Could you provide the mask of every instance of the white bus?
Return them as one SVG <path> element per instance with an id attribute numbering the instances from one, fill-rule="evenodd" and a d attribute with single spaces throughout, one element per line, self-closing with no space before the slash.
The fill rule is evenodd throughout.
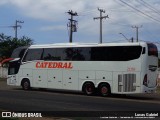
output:
<path id="1" fill-rule="evenodd" d="M 98 91 L 102 96 L 106 96 L 112 93 L 119 94 L 125 94 L 148 93 L 154 93 L 156 89 L 156 85 L 158 62 L 158 53 L 156 45 L 153 44 L 153 43 L 140 42 L 136 43 L 113 43 L 93 44 L 71 43 L 59 44 L 37 45 L 32 45 L 28 47 L 24 47 L 18 48 L 14 50 L 12 56 L 14 59 L 9 62 L 9 65 L 7 83 L 8 85 L 21 86 L 25 90 L 32 88 L 46 88 L 68 90 L 83 91 L 86 95 L 91 95 Z"/>

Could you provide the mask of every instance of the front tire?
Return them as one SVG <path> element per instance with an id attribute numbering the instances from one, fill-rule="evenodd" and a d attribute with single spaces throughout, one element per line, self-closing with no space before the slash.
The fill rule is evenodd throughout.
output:
<path id="1" fill-rule="evenodd" d="M 29 90 L 30 88 L 30 83 L 28 79 L 25 79 L 23 80 L 21 85 L 22 85 L 23 90 Z"/>

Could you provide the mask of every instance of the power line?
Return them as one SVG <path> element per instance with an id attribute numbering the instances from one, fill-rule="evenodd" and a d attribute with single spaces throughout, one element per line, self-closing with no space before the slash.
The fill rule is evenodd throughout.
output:
<path id="1" fill-rule="evenodd" d="M 136 11 L 122 9 L 107 9 L 108 11 L 115 12 L 134 12 Z M 146 12 L 146 10 L 143 12 L 148 13 L 158 13 L 152 10 L 147 10 Z"/>
<path id="2" fill-rule="evenodd" d="M 0 26 L 0 28 L 9 28 L 14 26 Z"/>
<path id="3" fill-rule="evenodd" d="M 102 42 L 102 20 L 108 18 L 109 18 L 107 14 L 107 16 L 102 16 L 102 13 L 105 13 L 105 10 L 101 9 L 98 8 L 98 10 L 100 13 L 100 17 L 95 17 L 93 18 L 94 20 L 99 19 L 100 21 L 100 45 Z"/>
<path id="4" fill-rule="evenodd" d="M 125 5 L 121 3 L 119 1 L 118 3 L 119 0 L 118 1 L 114 0 L 114 2 L 115 2 L 120 5 L 123 6 Z"/>
<path id="5" fill-rule="evenodd" d="M 142 16 L 142 13 L 139 13 L 139 10 L 138 13 L 136 11 L 138 10 L 135 11 L 135 9 L 133 8 L 131 9 L 134 9 L 134 11 L 129 11 L 131 12 L 133 12 L 137 14 L 138 14 L 143 17 L 149 18 L 147 17 L 149 16 L 143 16 L 145 15 Z M 122 1 L 118 1 L 118 2 L 115 0 L 114 1 L 123 7 L 126 5 L 126 3 L 125 5 Z M 120 2 L 121 2 L 121 3 L 120 4 Z M 128 5 L 127 4 L 127 6 L 128 6 Z M 130 7 L 130 6 L 129 5 L 129 7 Z M 119 9 L 119 11 L 120 11 L 120 10 Z M 147 13 L 148 13 L 148 12 L 147 11 Z M 155 21 L 155 20 L 154 19 L 154 21 Z"/>
<path id="6" fill-rule="evenodd" d="M 24 23 L 24 21 L 16 20 L 15 25 L 11 26 L 0 26 L 2 28 L 14 28 L 15 32 L 15 39 L 17 39 L 17 38 L 18 34 L 17 36 L 18 32 L 18 28 L 19 28 L 23 27 L 17 23 Z"/>
<path id="7" fill-rule="evenodd" d="M 144 11 L 147 12 L 149 14 L 149 13 L 156 13 L 156 14 L 154 14 L 155 17 L 157 17 L 157 16 L 155 16 L 157 14 L 160 15 L 160 13 L 155 10 L 151 7 L 146 4 L 145 2 L 142 1 L 139 1 L 137 0 L 137 2 L 145 7 L 148 9 L 152 11 Z M 150 15 L 151 15 L 151 14 Z M 152 15 L 153 15 L 153 14 Z"/>
<path id="8" fill-rule="evenodd" d="M 160 20 L 156 19 L 153 17 L 143 12 L 136 8 L 125 2 L 121 0 L 118 0 L 121 2 L 133 9 L 144 15 L 153 20 L 159 23 L 160 23 Z"/>
<path id="9" fill-rule="evenodd" d="M 159 11 L 154 7 L 152 6 L 148 3 L 143 0 L 139 0 L 142 2 L 147 6 L 148 6 L 148 8 L 152 9 L 152 10 L 160 15 L 160 11 Z"/>

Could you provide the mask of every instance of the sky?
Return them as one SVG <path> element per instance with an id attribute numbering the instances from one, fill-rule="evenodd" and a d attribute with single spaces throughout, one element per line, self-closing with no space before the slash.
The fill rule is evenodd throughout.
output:
<path id="1" fill-rule="evenodd" d="M 0 22 L 0 33 L 11 36 L 15 37 L 15 30 L 9 26 L 14 26 L 16 20 L 23 21 L 25 23 L 17 23 L 23 27 L 18 29 L 18 38 L 26 36 L 34 40 L 34 44 L 42 44 L 61 43 L 65 43 L 69 42 L 69 29 L 67 25 L 71 16 L 67 12 L 70 10 L 77 12 L 78 16 L 74 16 L 74 19 L 78 21 L 77 28 L 77 32 L 73 32 L 73 42 L 94 43 L 99 43 L 99 20 L 94 20 L 93 17 L 99 17 L 100 15 L 98 8 L 105 10 L 105 13 L 102 13 L 103 16 L 109 16 L 109 18 L 103 20 L 103 43 L 114 42 L 127 42 L 127 40 L 132 38 L 136 39 L 136 29 L 131 27 L 136 26 L 140 27 L 139 30 L 139 40 L 144 41 L 148 41 L 153 42 L 159 45 L 160 41 L 160 0 L 0 0 L 0 15 L 1 13 Z"/>

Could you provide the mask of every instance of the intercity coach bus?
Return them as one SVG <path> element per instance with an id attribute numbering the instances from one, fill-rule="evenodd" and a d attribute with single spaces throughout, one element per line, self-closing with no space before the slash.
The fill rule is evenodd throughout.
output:
<path id="1" fill-rule="evenodd" d="M 140 42 L 135 43 L 111 43 L 95 44 L 69 43 L 65 43 L 42 45 L 32 45 L 28 47 L 23 47 L 15 49 L 11 57 L 15 58 L 9 62 L 7 85 L 20 86 L 25 90 L 32 88 L 46 88 L 66 90 L 82 91 L 88 95 L 92 95 L 96 92 L 103 96 L 107 96 L 112 93 L 117 94 L 125 94 L 148 93 L 154 93 L 156 89 L 157 82 L 156 81 L 157 77 L 158 59 L 158 53 L 156 45 L 152 43 Z"/>

